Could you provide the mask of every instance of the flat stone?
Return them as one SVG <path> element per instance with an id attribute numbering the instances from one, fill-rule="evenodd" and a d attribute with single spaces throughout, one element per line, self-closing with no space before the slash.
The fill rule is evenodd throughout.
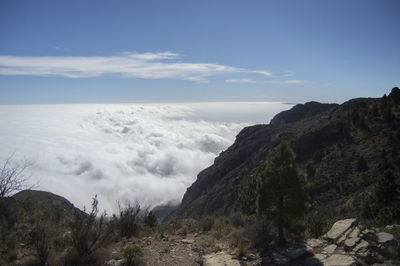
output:
<path id="1" fill-rule="evenodd" d="M 345 233 L 340 236 L 336 242 L 337 245 L 341 245 L 347 238 L 348 234 L 349 236 L 350 230 L 347 230 Z"/>
<path id="2" fill-rule="evenodd" d="M 323 250 L 323 252 L 327 254 L 331 254 L 336 250 L 337 246 L 338 245 L 333 244 L 326 246 Z"/>
<path id="3" fill-rule="evenodd" d="M 315 254 L 314 257 L 319 260 L 322 260 L 326 258 L 328 256 L 324 254 Z"/>
<path id="4" fill-rule="evenodd" d="M 357 219 L 352 218 L 350 219 L 340 220 L 335 223 L 334 224 L 330 230 L 324 235 L 324 239 L 325 238 L 331 241 L 335 241 L 343 234 L 347 231 L 349 230 L 356 220 Z"/>
<path id="5" fill-rule="evenodd" d="M 353 257 L 346 255 L 335 254 L 323 260 L 322 261 L 323 265 L 326 266 L 349 266 L 354 264 L 355 263 L 355 259 Z"/>
<path id="6" fill-rule="evenodd" d="M 307 245 L 311 247 L 312 248 L 317 248 L 323 245 L 324 242 L 322 240 L 318 239 L 311 239 L 307 240 Z"/>
<path id="7" fill-rule="evenodd" d="M 369 243 L 367 241 L 363 240 L 361 240 L 353 250 L 353 251 L 357 253 L 358 252 L 362 252 L 366 251 L 367 247 L 368 249 Z"/>
<path id="8" fill-rule="evenodd" d="M 238 260 L 232 259 L 232 257 L 224 252 L 220 252 L 216 253 L 210 254 L 204 256 L 203 258 L 204 266 L 224 266 L 229 265 L 236 266 L 240 266 L 240 262 Z"/>
<path id="9" fill-rule="evenodd" d="M 349 238 L 358 238 L 359 234 L 360 234 L 360 230 L 359 227 L 355 227 L 351 232 L 349 235 Z"/>
<path id="10" fill-rule="evenodd" d="M 349 238 L 345 240 L 344 245 L 349 248 L 351 248 L 355 246 L 360 240 L 360 238 L 356 237 L 358 238 Z"/>

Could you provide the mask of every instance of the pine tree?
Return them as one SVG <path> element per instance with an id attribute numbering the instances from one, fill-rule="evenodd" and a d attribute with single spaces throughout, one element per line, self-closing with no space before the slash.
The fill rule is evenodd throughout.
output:
<path id="1" fill-rule="evenodd" d="M 266 218 L 273 219 L 278 229 L 278 243 L 285 243 L 284 230 L 289 230 L 294 227 L 299 218 L 303 216 L 307 210 L 309 199 L 308 194 L 306 190 L 307 182 L 304 175 L 302 174 L 294 163 L 295 155 L 287 142 L 281 142 L 272 152 L 269 160 L 264 169 L 260 171 L 258 175 L 257 198 L 257 213 L 260 215 L 266 215 Z"/>

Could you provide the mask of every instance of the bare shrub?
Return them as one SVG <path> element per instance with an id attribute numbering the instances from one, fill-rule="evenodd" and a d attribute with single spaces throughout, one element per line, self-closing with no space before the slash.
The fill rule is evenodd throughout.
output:
<path id="1" fill-rule="evenodd" d="M 101 247 L 107 238 L 110 232 L 109 227 L 105 222 L 106 213 L 101 214 L 99 218 L 97 218 L 98 210 L 98 204 L 97 195 L 93 198 L 91 211 L 88 215 L 79 211 L 75 211 L 75 218 L 70 224 L 72 239 L 72 243 L 82 263 L 93 260 L 90 256 L 100 247 Z"/>
<path id="2" fill-rule="evenodd" d="M 2 166 L 0 166 L 0 198 L 10 196 L 13 192 L 32 188 L 33 186 L 28 187 L 27 182 L 30 176 L 25 174 L 25 170 L 33 164 L 25 159 L 22 163 L 13 162 L 13 155 L 12 155 L 6 159 Z"/>
<path id="3" fill-rule="evenodd" d="M 125 206 L 121 206 L 118 202 L 119 212 L 119 216 L 113 214 L 113 223 L 119 233 L 120 237 L 126 237 L 137 236 L 139 229 L 139 223 L 141 219 L 140 214 L 141 209 L 138 202 L 133 203 L 129 201 L 126 201 Z"/>
<path id="4" fill-rule="evenodd" d="M 222 216 L 215 219 L 215 222 L 213 226 L 212 233 L 217 239 L 221 239 L 223 237 L 228 235 L 232 230 L 232 226 L 231 226 L 229 221 L 228 218 Z"/>
<path id="5" fill-rule="evenodd" d="M 256 248 L 261 250 L 269 247 L 273 238 L 273 232 L 272 227 L 273 229 L 272 223 L 263 217 L 252 217 L 252 219 L 248 219 L 246 223 L 244 234 L 247 236 L 253 248 Z"/>

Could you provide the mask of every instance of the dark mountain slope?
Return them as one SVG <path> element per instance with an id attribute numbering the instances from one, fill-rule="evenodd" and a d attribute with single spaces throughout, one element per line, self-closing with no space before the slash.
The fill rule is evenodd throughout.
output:
<path id="1" fill-rule="evenodd" d="M 21 204 L 28 206 L 31 211 L 39 212 L 49 217 L 57 216 L 62 217 L 66 217 L 73 218 L 76 211 L 83 213 L 70 202 L 66 199 L 62 197 L 49 192 L 33 190 L 24 190 L 11 197 Z"/>
<path id="2" fill-rule="evenodd" d="M 206 215 L 228 215 L 240 209 L 240 199 L 260 167 L 268 161 L 268 157 L 270 150 L 283 140 L 289 141 L 297 156 L 296 161 L 307 175 L 310 183 L 310 193 L 312 200 L 312 211 L 328 212 L 333 216 L 339 217 L 351 215 L 358 215 L 365 201 L 373 189 L 378 176 L 387 168 L 397 168 L 400 164 L 400 115 L 400 92 L 398 88 L 394 88 L 389 96 L 381 98 L 361 98 L 351 100 L 341 105 L 333 106 L 322 112 L 316 114 L 308 113 L 296 122 L 273 125 L 257 125 L 245 128 L 238 134 L 234 144 L 216 158 L 213 165 L 199 173 L 197 180 L 187 189 L 179 209 L 173 213 L 171 217 L 198 217 Z M 295 107 L 284 114 L 291 116 L 299 110 Z"/>

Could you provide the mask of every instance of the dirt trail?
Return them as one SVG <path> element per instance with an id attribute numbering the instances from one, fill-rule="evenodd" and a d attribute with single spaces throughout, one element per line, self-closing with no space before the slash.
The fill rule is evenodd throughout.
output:
<path id="1" fill-rule="evenodd" d="M 236 265 L 252 265 L 257 264 L 257 259 L 255 258 L 251 261 L 240 261 L 237 257 L 235 249 L 230 248 L 226 242 L 217 240 L 212 236 L 205 234 L 189 234 L 185 236 L 173 235 L 166 235 L 162 237 L 156 237 L 152 236 L 138 239 L 127 240 L 126 245 L 135 245 L 141 247 L 144 254 L 143 261 L 148 265 L 169 265 L 173 266 L 180 265 Z"/>

